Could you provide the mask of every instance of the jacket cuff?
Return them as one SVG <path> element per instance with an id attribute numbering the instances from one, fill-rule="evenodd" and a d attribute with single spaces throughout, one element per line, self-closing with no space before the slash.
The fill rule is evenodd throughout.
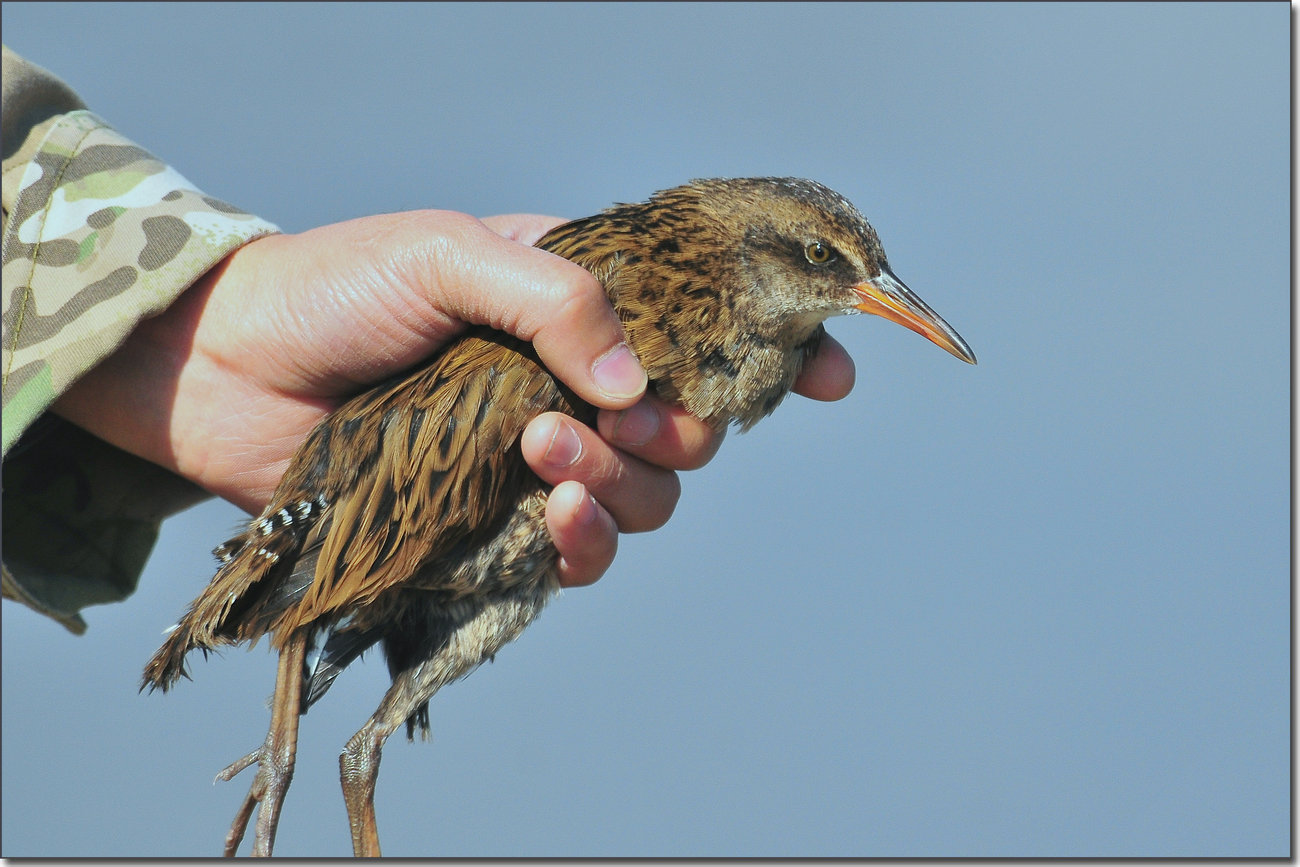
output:
<path id="1" fill-rule="evenodd" d="M 3 334 L 0 361 L 3 378 L 3 596 L 21 601 L 78 633 L 86 628 L 78 612 L 84 606 L 122 600 L 133 592 L 164 518 L 207 496 L 199 488 L 164 469 L 122 451 L 47 413 L 47 408 L 81 376 L 114 351 L 141 320 L 162 311 L 226 255 L 255 238 L 278 232 L 276 226 L 202 193 L 177 172 L 125 138 L 90 111 L 75 110 L 52 119 L 34 150 L 28 145 L 4 166 L 3 293 Z"/>
<path id="2" fill-rule="evenodd" d="M 17 192 L 3 197 L 14 204 L 6 219 L 0 256 L 3 262 L 3 450 L 6 455 L 23 431 L 84 373 L 113 352 L 140 320 L 163 310 L 194 282 L 233 250 L 256 238 L 279 231 L 271 224 L 201 192 L 180 174 L 116 132 L 94 113 L 82 110 L 63 115 L 49 130 L 24 170 Z"/>

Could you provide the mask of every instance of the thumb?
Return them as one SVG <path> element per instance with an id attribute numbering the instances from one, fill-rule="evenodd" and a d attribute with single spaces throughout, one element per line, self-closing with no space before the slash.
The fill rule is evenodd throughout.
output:
<path id="1" fill-rule="evenodd" d="M 530 215 L 490 218 L 490 224 L 465 215 L 446 212 L 420 212 L 417 216 L 436 225 L 426 225 L 421 283 L 431 304 L 444 314 L 451 314 L 471 323 L 485 324 L 533 343 L 546 367 L 584 399 L 600 408 L 619 409 L 632 405 L 644 392 L 647 382 L 646 373 L 627 345 L 623 329 L 601 284 L 585 269 L 556 255 L 512 240 L 509 236 L 528 238 L 541 234 L 547 219 Z"/>

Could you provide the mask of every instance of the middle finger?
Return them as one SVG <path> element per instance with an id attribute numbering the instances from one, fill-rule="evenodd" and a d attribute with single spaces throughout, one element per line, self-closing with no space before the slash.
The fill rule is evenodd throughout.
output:
<path id="1" fill-rule="evenodd" d="M 543 480 L 553 485 L 566 481 L 581 482 L 615 520 L 621 532 L 641 532 L 657 529 L 670 518 L 680 495 L 680 483 L 675 472 L 654 465 L 610 445 L 599 434 L 567 415 L 552 412 L 540 415 L 529 423 L 520 440 L 523 455 L 530 466 Z"/>

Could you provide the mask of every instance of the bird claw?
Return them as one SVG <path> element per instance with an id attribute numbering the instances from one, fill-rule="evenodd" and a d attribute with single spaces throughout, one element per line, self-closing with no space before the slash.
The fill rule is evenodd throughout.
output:
<path id="1" fill-rule="evenodd" d="M 229 781 L 258 760 L 261 754 L 261 748 L 251 752 L 245 756 L 231 764 L 218 773 L 214 779 L 214 784 L 219 781 L 225 782 Z"/>
<path id="2" fill-rule="evenodd" d="M 271 856 L 281 806 L 293 775 L 293 755 L 275 750 L 269 739 L 267 743 L 218 772 L 214 781 L 228 781 L 253 764 L 258 764 L 258 770 L 226 836 L 223 852 L 224 857 L 234 857 L 243 838 L 254 809 L 258 806 L 258 816 L 254 826 L 254 840 L 251 854 L 255 857 L 267 857 Z"/>

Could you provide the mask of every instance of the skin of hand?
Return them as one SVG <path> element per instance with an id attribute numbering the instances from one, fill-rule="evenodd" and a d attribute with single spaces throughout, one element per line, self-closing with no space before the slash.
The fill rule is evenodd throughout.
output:
<path id="1" fill-rule="evenodd" d="M 262 237 L 229 254 L 160 315 L 143 321 L 119 349 L 75 384 L 54 404 L 54 412 L 118 447 L 163 466 L 255 514 L 266 505 L 297 446 L 328 412 L 365 387 L 425 359 L 470 324 L 488 325 L 533 342 L 542 361 L 569 387 L 601 410 L 595 432 L 564 414 L 546 413 L 531 421 L 520 440 L 525 459 L 538 475 L 555 486 L 547 505 L 547 524 L 560 553 L 561 583 L 576 587 L 596 581 L 614 560 L 618 533 L 651 530 L 667 522 L 681 493 L 676 471 L 697 468 L 714 456 L 723 436 L 683 411 L 645 394 L 646 375 L 625 345 L 622 328 L 599 283 L 584 268 L 530 245 L 562 220 L 536 215 L 509 215 L 479 219 L 449 211 L 420 211 L 360 218 L 295 234 Z M 854 382 L 854 366 L 842 346 L 829 337 L 801 374 L 794 391 L 821 401 L 847 396 Z"/>

